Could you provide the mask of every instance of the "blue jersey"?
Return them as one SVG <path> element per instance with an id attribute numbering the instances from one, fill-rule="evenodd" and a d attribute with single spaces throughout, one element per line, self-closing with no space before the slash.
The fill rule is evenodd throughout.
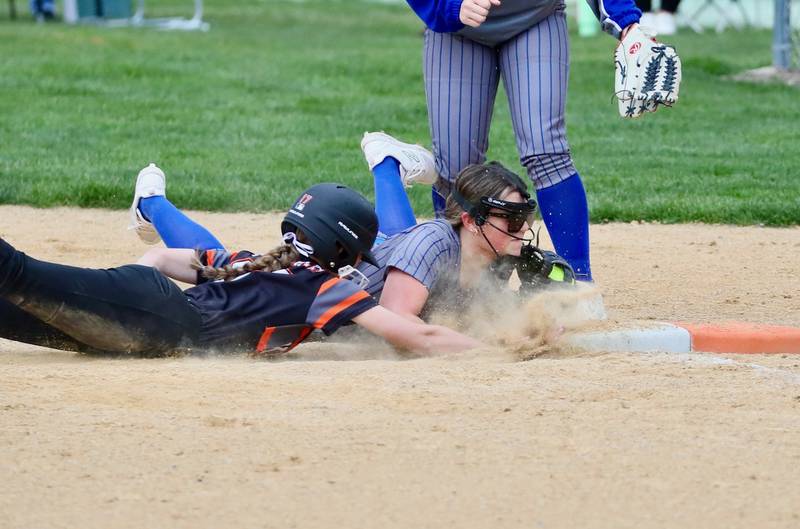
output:
<path id="1" fill-rule="evenodd" d="M 359 288 L 351 281 L 334 276 L 313 263 L 303 261 L 294 263 L 288 268 L 274 272 L 253 272 L 244 274 L 230 281 L 206 281 L 184 291 L 191 304 L 200 312 L 202 323 L 198 343 L 201 347 L 229 351 L 254 351 L 260 354 L 270 354 L 288 351 L 300 343 L 316 328 L 329 335 L 358 316 L 377 305 L 366 291 Z M 249 252 L 230 252 L 210 250 L 199 253 L 201 263 L 217 267 L 252 260 L 253 254 Z"/>
<path id="2" fill-rule="evenodd" d="M 528 20 L 529 27 L 548 16 L 556 6 L 563 5 L 563 0 L 504 0 L 501 6 L 491 7 L 484 29 L 476 28 L 476 33 L 483 33 L 499 31 L 506 32 L 508 25 L 519 25 L 521 19 Z M 415 12 L 432 31 L 443 33 L 457 32 L 466 28 L 458 19 L 462 0 L 406 0 Z M 587 0 L 601 23 L 605 31 L 619 38 L 622 29 L 633 23 L 638 22 L 642 13 L 636 6 L 633 0 Z M 492 39 L 486 36 L 488 40 L 501 40 L 496 38 Z M 466 35 L 472 39 L 471 33 Z"/>

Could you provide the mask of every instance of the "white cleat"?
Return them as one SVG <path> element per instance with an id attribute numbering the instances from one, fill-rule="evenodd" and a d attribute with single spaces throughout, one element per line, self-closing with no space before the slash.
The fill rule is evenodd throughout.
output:
<path id="1" fill-rule="evenodd" d="M 399 161 L 402 182 L 407 188 L 416 183 L 431 185 L 436 181 L 437 177 L 434 158 L 431 152 L 419 145 L 404 143 L 383 132 L 366 132 L 361 142 L 361 147 L 368 164 L 370 171 L 387 157 L 391 157 Z"/>
<path id="2" fill-rule="evenodd" d="M 151 222 L 146 220 L 140 211 L 138 207 L 140 199 L 155 196 L 165 196 L 165 176 L 162 170 L 154 163 L 150 163 L 147 167 L 143 168 L 138 174 L 135 189 L 135 193 L 132 205 L 130 209 L 130 224 L 128 229 L 134 230 L 141 240 L 147 244 L 156 244 L 162 239 Z"/>

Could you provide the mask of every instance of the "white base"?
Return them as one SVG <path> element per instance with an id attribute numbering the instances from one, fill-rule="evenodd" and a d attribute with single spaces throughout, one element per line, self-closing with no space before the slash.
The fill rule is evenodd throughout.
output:
<path id="1" fill-rule="evenodd" d="M 653 322 L 646 322 L 627 328 L 610 331 L 596 331 L 572 334 L 564 338 L 567 344 L 589 351 L 620 352 L 654 352 L 687 353 L 691 352 L 691 336 L 687 330 L 667 323 Z"/>

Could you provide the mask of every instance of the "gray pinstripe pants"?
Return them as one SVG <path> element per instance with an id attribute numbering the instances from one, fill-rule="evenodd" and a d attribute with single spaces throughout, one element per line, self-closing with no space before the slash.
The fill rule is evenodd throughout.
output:
<path id="1" fill-rule="evenodd" d="M 423 56 L 423 63 L 429 121 L 434 154 L 440 178 L 436 187 L 443 196 L 447 196 L 458 173 L 469 164 L 485 162 L 489 130 L 499 80 L 502 76 L 508 99 L 520 160 L 537 189 L 546 188 L 564 180 L 575 173 L 566 136 L 565 110 L 569 64 L 569 51 L 565 11 L 560 10 L 508 41 L 493 48 L 454 34 L 437 33 L 426 29 Z"/>

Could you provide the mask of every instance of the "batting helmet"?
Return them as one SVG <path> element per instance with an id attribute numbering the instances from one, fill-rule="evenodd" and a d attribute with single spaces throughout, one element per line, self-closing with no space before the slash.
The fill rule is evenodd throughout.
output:
<path id="1" fill-rule="evenodd" d="M 370 250 L 374 243 L 378 230 L 378 219 L 373 207 L 362 195 L 344 185 L 332 183 L 323 183 L 312 186 L 303 193 L 288 212 L 281 225 L 283 235 L 301 230 L 305 236 L 306 242 L 313 250 L 308 255 L 322 266 L 334 272 L 345 266 L 355 266 L 358 256 L 368 263 L 379 266 Z"/>

